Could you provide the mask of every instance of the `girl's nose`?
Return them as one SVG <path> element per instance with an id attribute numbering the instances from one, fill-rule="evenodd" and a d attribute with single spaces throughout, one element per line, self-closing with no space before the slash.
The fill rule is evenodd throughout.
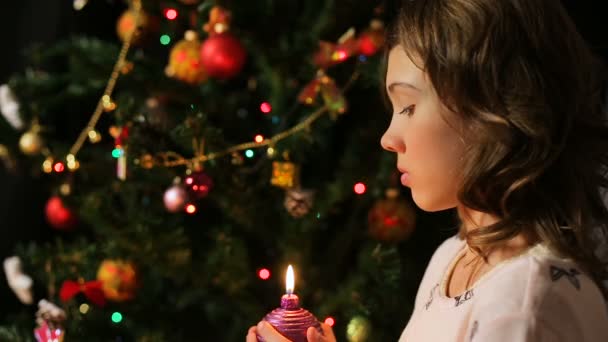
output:
<path id="1" fill-rule="evenodd" d="M 392 134 L 387 130 L 381 139 L 381 144 L 382 148 L 388 151 L 399 153 L 405 153 L 405 145 L 403 141 L 402 137 Z"/>

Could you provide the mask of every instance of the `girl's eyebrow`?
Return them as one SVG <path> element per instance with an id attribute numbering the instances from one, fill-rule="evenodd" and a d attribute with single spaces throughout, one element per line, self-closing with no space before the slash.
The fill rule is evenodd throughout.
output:
<path id="1" fill-rule="evenodd" d="M 407 82 L 403 82 L 399 81 L 400 82 L 392 82 L 387 88 L 389 93 L 393 92 L 393 89 L 398 86 L 407 88 L 420 92 L 421 90 L 412 84 Z"/>

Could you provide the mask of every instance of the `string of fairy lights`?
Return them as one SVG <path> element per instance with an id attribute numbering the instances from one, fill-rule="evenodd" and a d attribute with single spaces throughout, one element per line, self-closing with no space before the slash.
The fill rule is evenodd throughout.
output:
<path id="1" fill-rule="evenodd" d="M 208 153 L 201 153 L 192 158 L 186 158 L 172 151 L 158 153 L 152 162 L 148 167 L 155 165 L 159 165 L 167 168 L 181 166 L 189 166 L 227 156 L 236 152 L 268 146 L 267 154 L 274 155 L 274 147 L 279 142 L 302 131 L 309 131 L 314 122 L 330 112 L 329 105 L 324 105 L 319 108 L 302 121 L 294 126 L 271 137 L 265 138 L 261 135 L 256 135 L 253 142 L 247 142 L 232 146 L 221 151 Z M 347 82 L 343 89 L 343 93 L 347 91 L 358 77 L 359 73 L 355 71 Z"/>

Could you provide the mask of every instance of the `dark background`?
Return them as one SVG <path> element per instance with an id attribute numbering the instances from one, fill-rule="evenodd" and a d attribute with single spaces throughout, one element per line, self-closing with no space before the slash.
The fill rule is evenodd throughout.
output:
<path id="1" fill-rule="evenodd" d="M 34 42 L 50 44 L 75 33 L 92 35 L 109 40 L 116 40 L 114 29 L 116 19 L 126 5 L 120 0 L 90 0 L 83 11 L 75 11 L 70 0 L 21 0 L 2 3 L 0 26 L 2 52 L 0 56 L 0 84 L 6 83 L 12 73 L 23 70 L 25 62 L 23 56 L 24 49 Z M 29 240 L 43 240 L 48 238 L 50 230 L 45 224 L 43 207 L 48 195 L 39 190 L 38 184 L 26 174 L 9 174 L 0 166 L 0 261 L 11 254 L 16 243 Z M 598 55 L 608 62 L 608 43 L 606 37 L 608 30 L 608 23 L 605 19 L 605 12 L 593 6 L 593 2 L 571 0 L 564 3 L 581 33 Z M 4 274 L 0 266 L 0 318 L 20 304 L 7 286 Z M 0 144 L 4 140 L 0 136 Z"/>

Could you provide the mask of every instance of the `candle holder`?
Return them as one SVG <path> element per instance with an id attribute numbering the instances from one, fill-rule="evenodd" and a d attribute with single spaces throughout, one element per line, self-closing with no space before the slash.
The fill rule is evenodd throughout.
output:
<path id="1" fill-rule="evenodd" d="M 308 311 L 300 307 L 299 299 L 297 295 L 293 294 L 293 270 L 290 265 L 287 272 L 287 293 L 282 296 L 280 307 L 267 314 L 263 319 L 269 323 L 282 335 L 293 342 L 307 342 L 307 338 L 306 333 L 309 327 L 314 327 L 323 336 L 323 332 L 320 323 L 314 315 Z M 256 339 L 260 342 L 265 342 L 263 338 L 258 335 Z"/>

